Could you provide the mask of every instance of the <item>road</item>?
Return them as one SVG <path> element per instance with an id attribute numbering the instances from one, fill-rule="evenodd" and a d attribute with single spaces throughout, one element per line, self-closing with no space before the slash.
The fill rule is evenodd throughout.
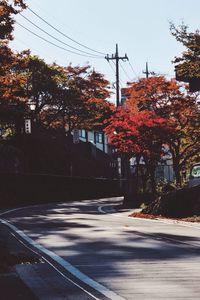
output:
<path id="1" fill-rule="evenodd" d="M 137 219 L 128 217 L 129 211 L 117 212 L 111 208 L 121 200 L 114 199 L 103 199 L 78 202 L 50 204 L 21 208 L 0 215 L 7 222 L 6 224 L 19 240 L 43 257 L 43 264 L 17 267 L 19 275 L 34 292 L 39 299 L 81 299 L 111 299 L 115 300 L 126 299 L 148 299 L 152 300 L 161 299 L 200 299 L 200 224 L 180 223 L 174 221 Z"/>

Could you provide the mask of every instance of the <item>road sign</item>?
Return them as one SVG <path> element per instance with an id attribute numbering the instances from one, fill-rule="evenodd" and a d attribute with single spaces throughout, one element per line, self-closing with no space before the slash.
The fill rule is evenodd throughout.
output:
<path id="1" fill-rule="evenodd" d="M 31 119 L 25 119 L 25 133 L 27 134 L 31 134 Z"/>
<path id="2" fill-rule="evenodd" d="M 78 144 L 79 142 L 79 130 L 77 129 L 73 129 L 73 142 L 74 144 Z"/>

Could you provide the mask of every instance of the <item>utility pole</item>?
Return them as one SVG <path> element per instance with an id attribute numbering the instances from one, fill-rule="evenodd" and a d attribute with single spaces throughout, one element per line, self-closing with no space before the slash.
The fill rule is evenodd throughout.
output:
<path id="1" fill-rule="evenodd" d="M 153 72 L 149 72 L 148 66 L 148 62 L 146 62 L 146 70 L 142 72 L 144 73 L 142 74 L 145 74 L 147 79 L 149 78 L 149 75 L 155 75 L 155 73 Z"/>
<path id="2" fill-rule="evenodd" d="M 127 54 L 126 53 L 124 57 L 120 57 L 118 53 L 118 44 L 116 44 L 116 52 L 114 56 L 113 53 L 110 57 L 107 53 L 107 57 L 106 55 L 105 58 L 108 62 L 111 60 L 115 60 L 116 62 L 116 106 L 119 107 L 120 105 L 120 101 L 121 103 L 119 95 L 119 61 L 121 60 L 123 61 L 128 60 Z"/>

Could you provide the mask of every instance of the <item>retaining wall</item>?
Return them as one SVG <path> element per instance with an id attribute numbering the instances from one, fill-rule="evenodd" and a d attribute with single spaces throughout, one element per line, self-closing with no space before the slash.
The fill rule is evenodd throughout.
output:
<path id="1" fill-rule="evenodd" d="M 72 177 L 37 174 L 0 174 L 0 207 L 15 206 L 23 204 L 26 205 L 37 203 L 54 202 L 90 199 L 119 196 L 123 196 L 125 189 L 125 180 L 121 180 L 119 185 L 119 180 L 115 179 L 93 178 L 88 178 Z"/>

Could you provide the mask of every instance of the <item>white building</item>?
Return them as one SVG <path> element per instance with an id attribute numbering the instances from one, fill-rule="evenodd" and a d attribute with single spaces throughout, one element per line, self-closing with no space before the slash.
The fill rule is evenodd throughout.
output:
<path id="1" fill-rule="evenodd" d="M 95 147 L 107 154 L 111 154 L 111 150 L 108 144 L 108 139 L 106 135 L 101 131 L 89 131 L 84 129 L 80 129 L 79 132 L 79 139 L 84 142 L 88 142 L 92 143 Z"/>

